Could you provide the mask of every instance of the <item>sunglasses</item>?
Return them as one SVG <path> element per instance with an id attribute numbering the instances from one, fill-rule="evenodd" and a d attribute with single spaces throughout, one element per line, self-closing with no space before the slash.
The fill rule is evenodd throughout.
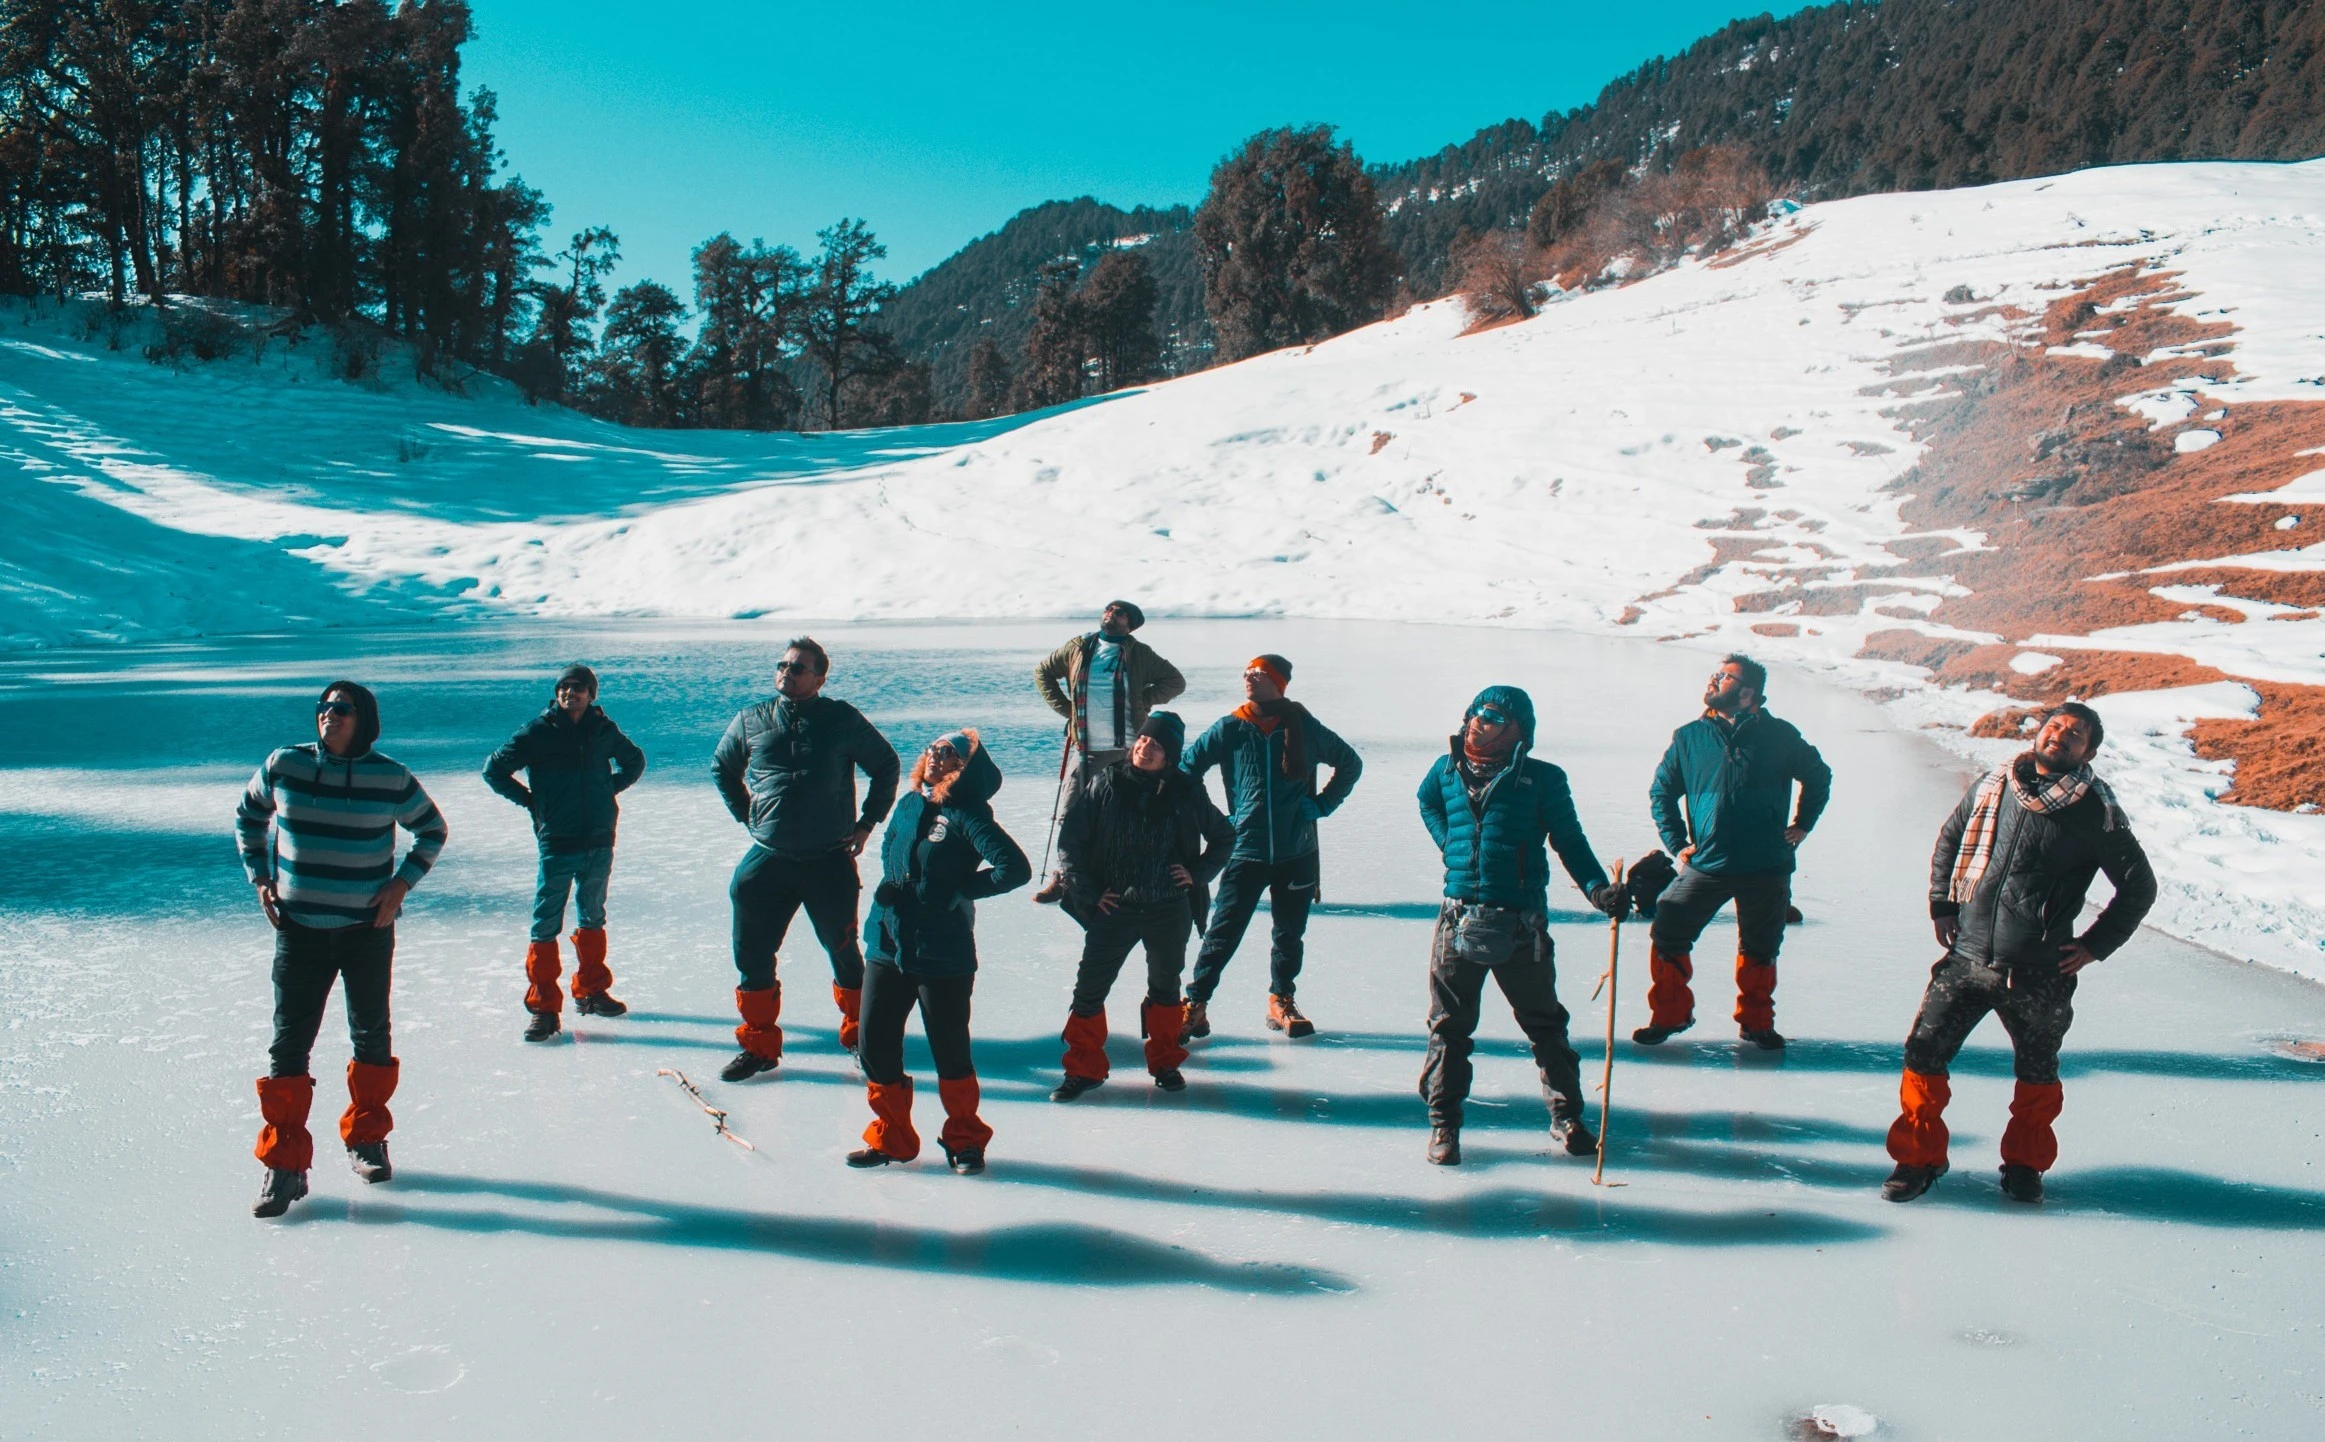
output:
<path id="1" fill-rule="evenodd" d="M 798 672 L 811 672 L 815 669 L 812 664 L 804 661 L 796 662 L 787 660 L 778 662 L 774 669 L 779 674 Z"/>
<path id="2" fill-rule="evenodd" d="M 1508 719 L 1502 712 L 1486 706 L 1471 713 L 1473 717 L 1493 725 L 1508 725 Z"/>
<path id="3" fill-rule="evenodd" d="M 326 715 L 337 717 L 350 717 L 355 715 L 356 709 L 351 703 L 340 701 L 326 701 L 316 705 L 316 715 L 320 717 Z"/>

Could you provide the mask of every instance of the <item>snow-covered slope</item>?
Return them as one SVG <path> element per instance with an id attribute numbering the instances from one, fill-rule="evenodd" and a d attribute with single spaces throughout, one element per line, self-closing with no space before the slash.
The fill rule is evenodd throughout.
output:
<path id="1" fill-rule="evenodd" d="M 2232 370 L 2135 401 L 2160 426 L 2224 405 L 2325 400 L 2325 164 L 2127 167 L 1982 189 L 1859 198 L 1786 216 L 1740 254 L 1556 303 L 1526 323 L 1466 335 L 1458 306 L 1438 304 L 1312 349 L 1283 352 L 1016 426 L 835 439 L 626 433 L 513 401 L 268 380 L 218 367 L 174 374 L 26 321 L 0 333 L 0 421 L 21 467 L 5 484 L 52 500 L 60 480 L 85 507 L 59 531 L 106 546 L 105 514 L 233 546 L 234 594 L 208 607 L 154 600 L 188 578 L 135 555 L 105 585 L 39 567 L 39 536 L 0 538 L 0 560 L 18 576 L 8 633 L 114 632 L 281 611 L 358 621 L 375 605 L 503 605 L 545 614 L 779 615 L 864 618 L 1078 615 L 1121 591 L 1158 613 L 1506 622 L 1728 644 L 1890 691 L 1901 720 L 1960 728 L 2003 697 L 1929 690 L 1922 669 L 1856 656 L 1866 634 L 1913 624 L 1950 590 L 1942 576 L 1801 625 L 1733 605 L 1786 559 L 1830 567 L 1836 584 L 1895 568 L 1907 497 L 1887 488 L 1923 455 L 1897 408 L 1948 373 L 1927 363 L 1934 343 L 2024 340 L 2027 315 L 2135 262 L 2179 273 L 2187 315 L 2234 322 Z M 2251 714 L 2254 693 L 2234 683 L 2119 698 L 2108 763 L 2173 879 L 2159 923 L 2230 952 L 2325 976 L 2325 819 L 2218 806 L 2224 765 L 2197 761 L 2183 732 L 2193 716 Z M 2199 617 L 2099 643 L 2197 655 L 2235 676 L 2325 681 L 2325 621 L 2312 614 L 2242 629 Z M 337 606 L 261 559 L 258 542 L 293 551 L 347 588 Z M 2297 528 L 2267 567 L 2325 568 Z"/>

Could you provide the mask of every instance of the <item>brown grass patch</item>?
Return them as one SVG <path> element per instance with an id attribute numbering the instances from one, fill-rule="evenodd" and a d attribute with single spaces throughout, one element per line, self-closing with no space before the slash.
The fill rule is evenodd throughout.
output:
<path id="1" fill-rule="evenodd" d="M 2022 701 L 2051 704 L 2070 699 L 2089 699 L 2117 692 L 2146 691 L 2211 683 L 2232 678 L 2217 670 L 2175 655 L 2114 650 L 2056 650 L 2045 653 L 2060 656 L 2060 664 L 2030 675 L 2011 670 L 2010 662 L 2025 649 L 2015 644 L 1979 644 L 1959 639 L 1931 637 L 1912 630 L 1896 629 L 1871 633 L 1858 651 L 1862 657 L 1900 661 L 1929 669 L 1937 684 L 1995 691 Z"/>
<path id="2" fill-rule="evenodd" d="M 1376 455 L 1394 439 L 1393 434 L 1385 431 L 1374 431 L 1372 435 L 1368 455 Z"/>
<path id="3" fill-rule="evenodd" d="M 2325 688 L 2250 681 L 2262 700 L 2256 720 L 2209 719 L 2196 722 L 2189 734 L 2199 757 L 2234 761 L 2233 786 L 2218 799 L 2228 803 L 2272 809 L 2325 808 Z"/>
<path id="4" fill-rule="evenodd" d="M 2325 571 L 2288 572 L 2239 567 L 2208 567 L 2150 573 L 2140 579 L 2151 585 L 2196 586 L 2215 585 L 2223 596 L 2314 609 L 2325 609 Z"/>
<path id="5" fill-rule="evenodd" d="M 1750 625 L 1750 630 L 1758 635 L 1774 638 L 1796 637 L 1801 633 L 1801 626 L 1787 622 L 1761 622 Z"/>

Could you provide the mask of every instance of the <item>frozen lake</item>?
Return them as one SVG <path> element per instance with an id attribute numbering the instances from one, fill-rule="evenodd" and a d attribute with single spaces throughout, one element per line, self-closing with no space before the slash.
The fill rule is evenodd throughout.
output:
<path id="1" fill-rule="evenodd" d="M 1292 657 L 1298 697 L 1365 753 L 1366 779 L 1324 832 L 1325 887 L 1300 996 L 1321 1034 L 1297 1045 L 1264 1031 L 1264 924 L 1229 971 L 1179 1097 L 1151 1093 L 1136 1062 L 1135 981 L 1116 987 L 1116 1081 L 1074 1107 L 1049 1104 L 1078 931 L 1019 892 L 982 907 L 977 1059 L 996 1136 L 984 1178 L 953 1177 L 937 1161 L 865 1174 L 841 1166 L 869 1113 L 822 996 L 829 973 L 802 920 L 785 952 L 790 1043 L 779 1075 L 736 1087 L 715 1078 L 733 1047 L 725 878 L 746 842 L 708 787 L 708 752 L 733 710 L 763 693 L 787 629 L 748 624 L 447 627 L 0 657 L 0 1438 L 977 1435 L 1785 1437 L 1816 1407 L 1859 1409 L 1888 1437 L 2315 1436 L 2324 1428 L 2325 1067 L 2279 1058 L 2271 1040 L 2325 1035 L 2325 989 L 2145 932 L 2081 988 L 2051 1200 L 2035 1211 L 2003 1202 L 1993 1172 L 2011 1082 L 1999 1027 L 1982 1028 L 1955 1068 L 1953 1175 L 1909 1207 L 1878 1199 L 1901 1042 L 1934 953 L 1921 900 L 1929 841 L 1963 774 L 1860 699 L 1777 673 L 1771 706 L 1817 741 L 1837 772 L 1834 805 L 1806 849 L 1776 1004 L 1788 1053 L 1739 1052 L 1725 1018 L 1724 916 L 1699 949 L 1699 1027 L 1656 1052 L 1619 1044 L 1608 1180 L 1550 1149 L 1535 1077 L 1505 1007 L 1490 990 L 1462 1168 L 1428 1167 L 1417 1076 L 1437 867 L 1411 793 L 1471 694 L 1490 681 L 1527 686 L 1602 858 L 1651 847 L 1644 788 L 1669 730 L 1692 715 L 1707 658 L 1693 651 L 1556 635 L 1361 624 L 1163 621 L 1141 632 L 1191 677 L 1178 709 L 1198 728 L 1232 704 L 1239 663 L 1259 649 Z M 331 1145 L 348 1043 L 335 1002 L 319 1043 L 315 1194 L 281 1223 L 253 1222 L 255 1098 L 268 1030 L 267 937 L 228 831 L 236 791 L 271 746 L 309 737 L 313 693 L 342 673 L 381 692 L 387 751 L 419 771 L 453 828 L 443 861 L 407 907 L 398 956 L 396 1181 L 366 1189 Z M 568 1017 L 564 1044 L 519 1042 L 532 849 L 523 814 L 485 790 L 476 771 L 575 657 L 598 665 L 606 708 L 648 751 L 652 769 L 627 801 L 609 912 L 621 1021 Z M 997 809 L 1038 861 L 1059 742 L 1029 670 L 1070 625 L 816 627 L 835 657 L 831 693 L 860 705 L 906 753 L 956 724 L 979 725 L 1009 778 Z M 1560 879 L 1559 975 L 1591 1080 L 1605 1017 L 1587 1001 L 1607 941 Z M 1621 1031 L 1645 1020 L 1645 930 L 1625 929 Z M 683 1067 L 758 1150 L 730 1147 L 657 1067 Z"/>

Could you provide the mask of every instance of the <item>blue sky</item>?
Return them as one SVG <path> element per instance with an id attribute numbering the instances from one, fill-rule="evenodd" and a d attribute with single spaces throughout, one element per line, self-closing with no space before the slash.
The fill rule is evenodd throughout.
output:
<path id="1" fill-rule="evenodd" d="M 656 7 L 594 0 L 471 0 L 478 35 L 465 52 L 464 83 L 496 90 L 509 164 L 553 202 L 552 237 L 602 222 L 623 238 L 619 284 L 651 275 L 687 295 L 691 248 L 721 230 L 812 249 L 815 231 L 846 215 L 863 216 L 890 248 L 883 275 L 905 281 L 1033 203 L 1088 194 L 1118 205 L 1198 203 L 1212 165 L 1241 138 L 1267 125 L 1333 122 L 1367 160 L 1410 159 L 1513 115 L 1531 119 L 1590 100 L 1609 79 L 1739 16 L 1801 7 L 1730 0 L 1641 0 L 1629 5 L 1471 1 L 1451 10 L 1370 0 L 1235 5 L 1198 0 L 1131 9 L 1042 3 L 797 5 L 726 0 L 667 0 Z"/>

